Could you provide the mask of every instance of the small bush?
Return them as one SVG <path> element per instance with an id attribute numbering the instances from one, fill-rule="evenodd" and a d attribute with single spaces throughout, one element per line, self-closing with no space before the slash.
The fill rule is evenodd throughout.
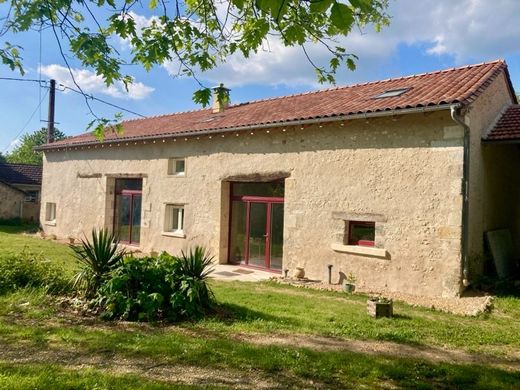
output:
<path id="1" fill-rule="evenodd" d="M 0 259 L 0 294 L 4 294 L 8 292 L 27 287 L 35 287 L 44 288 L 47 292 L 56 294 L 65 292 L 69 290 L 70 286 L 69 282 L 63 277 L 60 269 L 39 255 L 23 252 L 21 254 L 9 256 Z"/>
<path id="2" fill-rule="evenodd" d="M 163 319 L 174 321 L 185 319 L 196 319 L 203 315 L 211 306 L 213 295 L 207 284 L 208 275 L 212 271 L 211 266 L 212 259 L 202 248 L 198 247 L 186 254 L 176 258 L 164 252 L 159 257 L 127 258 L 122 264 L 112 271 L 109 278 L 99 288 L 97 298 L 92 302 L 101 309 L 103 317 L 109 319 L 121 319 L 135 321 L 151 321 Z"/>

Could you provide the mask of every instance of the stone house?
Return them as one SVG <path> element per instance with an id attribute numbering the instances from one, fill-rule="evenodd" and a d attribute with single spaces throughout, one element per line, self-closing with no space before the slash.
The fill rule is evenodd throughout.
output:
<path id="1" fill-rule="evenodd" d="M 520 154 L 514 137 L 505 141 L 493 136 L 496 122 L 508 108 L 517 104 L 505 61 L 497 61 L 436 72 L 225 106 L 215 99 L 213 108 L 125 121 L 122 136 L 110 131 L 102 142 L 88 133 L 40 147 L 44 152 L 44 164 L 41 220 L 46 233 L 62 237 L 81 237 L 97 226 L 115 230 L 122 241 L 144 252 L 165 250 L 174 253 L 198 243 L 210 249 L 220 263 L 232 263 L 292 274 L 297 266 L 303 267 L 309 278 L 328 280 L 328 265 L 332 265 L 332 282 L 340 282 L 351 273 L 356 277 L 358 290 L 375 292 L 396 291 L 425 296 L 456 296 L 483 271 L 483 233 L 490 229 L 506 227 L 514 234 L 516 252 L 520 253 Z"/>
<path id="2" fill-rule="evenodd" d="M 30 222 L 34 222 L 39 221 L 40 213 L 40 198 L 42 174 L 42 166 L 26 164 L 20 164 L 0 163 L 0 220 L 19 219 Z"/>

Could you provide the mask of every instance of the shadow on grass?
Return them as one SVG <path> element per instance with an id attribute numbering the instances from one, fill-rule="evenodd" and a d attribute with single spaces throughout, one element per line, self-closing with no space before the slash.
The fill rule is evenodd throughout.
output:
<path id="1" fill-rule="evenodd" d="M 247 323 L 259 321 L 271 322 L 278 323 L 282 322 L 285 324 L 297 327 L 302 323 L 294 318 L 277 316 L 258 311 L 252 310 L 244 306 L 230 303 L 217 303 L 210 317 L 212 317 L 228 325 L 238 322 Z"/>
<path id="2" fill-rule="evenodd" d="M 127 371 L 142 375 L 158 365 L 162 367 L 163 377 L 154 376 L 156 383 L 165 383 L 165 379 L 182 381 L 183 377 L 175 378 L 168 373 L 176 367 L 188 367 L 214 371 L 223 374 L 208 378 L 199 378 L 195 385 L 224 385 L 221 378 L 240 374 L 246 378 L 253 375 L 271 383 L 274 388 L 297 387 L 329 388 L 370 387 L 425 388 L 472 388 L 476 389 L 513 388 L 520 382 L 520 373 L 483 365 L 469 364 L 436 363 L 399 357 L 370 355 L 356 352 L 342 351 L 317 351 L 296 346 L 258 345 L 244 341 L 230 340 L 224 337 L 215 338 L 199 337 L 165 329 L 161 332 L 127 332 L 93 331 L 83 328 L 70 328 L 64 333 L 61 328 L 51 327 L 44 329 L 54 341 L 51 346 L 38 343 L 30 346 L 18 342 L 4 347 L 4 358 L 9 360 L 9 348 L 17 349 L 24 361 L 0 364 L 0 383 L 15 375 L 33 376 L 36 380 L 52 366 L 63 381 L 75 374 L 80 385 L 94 368 L 109 378 L 124 378 L 128 376 L 117 374 L 119 363 L 124 362 Z M 74 374 L 69 368 L 85 367 Z M 34 387 L 41 387 L 42 383 L 36 382 Z"/>

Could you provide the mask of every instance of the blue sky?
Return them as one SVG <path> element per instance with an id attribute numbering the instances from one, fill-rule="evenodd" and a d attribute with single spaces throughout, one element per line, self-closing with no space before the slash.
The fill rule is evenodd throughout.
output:
<path id="1" fill-rule="evenodd" d="M 520 92 L 520 24 L 517 19 L 520 14 L 520 0 L 460 0 L 456 2 L 449 0 L 392 0 L 389 12 L 392 17 L 391 25 L 378 34 L 368 27 L 362 32 L 356 31 L 340 43 L 360 57 L 356 72 L 342 71 L 337 77 L 338 85 L 343 85 L 419 73 L 502 58 L 507 61 L 514 86 Z M 285 48 L 275 41 L 270 41 L 268 49 L 247 60 L 236 56 L 225 64 L 199 77 L 209 86 L 223 82 L 232 89 L 231 98 L 234 103 L 324 88 L 316 83 L 315 73 L 299 48 Z M 201 108 L 191 101 L 192 94 L 199 86 L 192 80 L 172 77 L 173 65 L 169 63 L 148 72 L 136 66 L 127 70 L 137 81 L 130 94 L 119 87 L 106 88 L 90 69 L 82 69 L 79 63 L 71 59 L 70 63 L 84 89 L 95 96 L 147 116 Z M 0 132 L 0 152 L 4 153 L 15 145 L 21 135 L 44 126 L 47 113 L 47 99 L 43 101 L 41 109 L 37 109 L 41 92 L 37 84 L 5 81 L 0 81 L 0 101 L 2 109 L 2 128 Z M 70 136 L 85 131 L 87 125 L 92 119 L 82 96 L 58 91 L 56 99 L 56 126 Z M 52 33 L 48 30 L 42 33 L 42 51 L 41 62 L 43 79 L 55 78 L 64 84 L 71 85 Z M 3 38 L 24 47 L 23 56 L 28 78 L 39 78 L 39 34 L 35 31 Z M 112 117 L 118 110 L 92 101 L 92 107 L 98 116 Z M 319 62 L 328 59 L 321 47 L 314 47 L 310 49 L 312 57 Z M 136 9 L 136 17 L 144 25 L 151 16 L 147 9 Z M 0 65 L 0 77 L 17 77 L 17 74 Z M 124 54 L 131 50 L 125 42 L 114 42 Z M 0 14 L 5 14 L 5 2 L 0 8 Z M 133 118 L 132 114 L 124 114 L 124 118 Z M 28 120 L 34 111 L 34 118 Z"/>

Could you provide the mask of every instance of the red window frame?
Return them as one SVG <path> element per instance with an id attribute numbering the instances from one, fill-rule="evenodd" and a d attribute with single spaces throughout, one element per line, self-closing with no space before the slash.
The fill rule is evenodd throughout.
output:
<path id="1" fill-rule="evenodd" d="M 348 224 L 348 245 L 362 246 L 373 247 L 375 246 L 375 222 L 359 221 L 349 221 Z M 361 240 L 355 241 L 353 237 L 352 238 L 353 227 L 354 225 L 358 225 L 370 227 L 374 228 L 374 240 Z"/>

